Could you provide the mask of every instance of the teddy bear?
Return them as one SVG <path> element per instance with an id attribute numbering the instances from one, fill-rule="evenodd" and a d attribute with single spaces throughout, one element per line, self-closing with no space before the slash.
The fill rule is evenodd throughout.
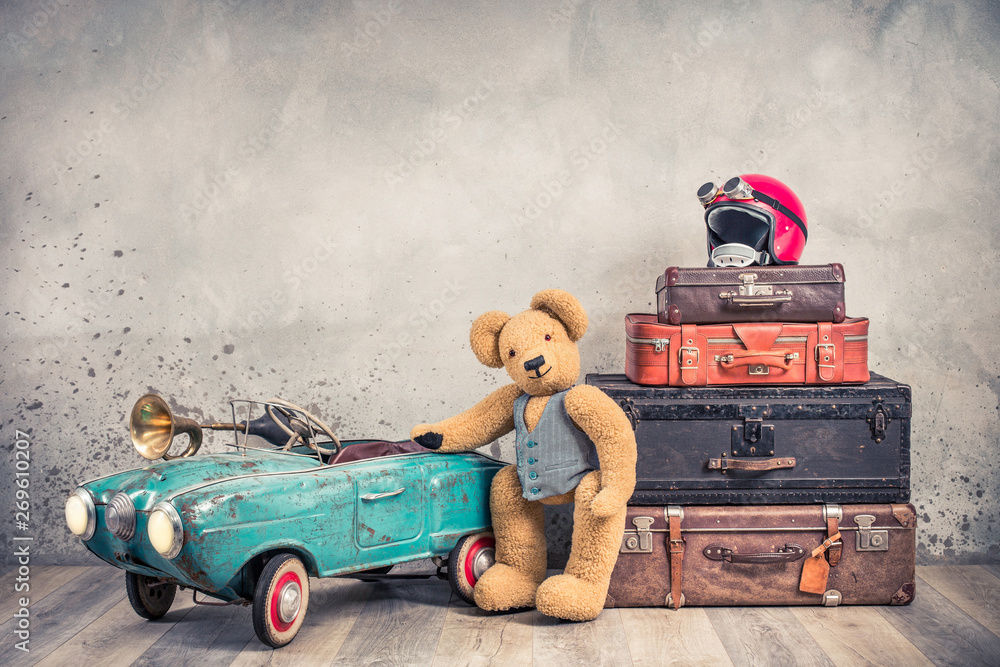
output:
<path id="1" fill-rule="evenodd" d="M 624 534 L 626 505 L 635 488 L 637 448 L 632 426 L 621 408 L 597 387 L 575 384 L 581 371 L 578 343 L 588 327 L 588 316 L 578 300 L 565 290 L 551 289 L 535 293 L 529 309 L 512 317 L 502 311 L 490 311 L 475 319 L 470 332 L 470 345 L 479 362 L 491 368 L 505 368 L 513 382 L 496 390 L 470 409 L 434 424 L 419 424 L 412 429 L 411 438 L 425 447 L 442 452 L 460 452 L 480 447 L 514 430 L 516 463 L 499 470 L 491 485 L 490 506 L 496 543 L 495 562 L 474 585 L 474 600 L 482 610 L 501 611 L 534 607 L 547 616 L 575 621 L 594 620 L 604 607 L 610 580 Z M 547 549 L 544 528 L 544 505 L 574 503 L 572 547 L 564 572 L 546 579 Z"/>

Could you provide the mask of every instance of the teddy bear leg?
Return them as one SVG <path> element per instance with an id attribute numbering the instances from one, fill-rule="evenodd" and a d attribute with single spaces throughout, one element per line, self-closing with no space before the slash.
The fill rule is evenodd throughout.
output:
<path id="1" fill-rule="evenodd" d="M 540 503 L 524 500 L 516 466 L 507 466 L 495 476 L 491 486 L 490 505 L 494 532 L 496 539 L 496 563 L 485 572 L 475 584 L 474 599 L 480 608 L 491 611 L 500 611 L 534 606 L 537 587 L 545 577 L 547 558 L 544 528 L 544 508 Z"/>
<path id="2" fill-rule="evenodd" d="M 576 491 L 575 498 L 574 521 L 571 552 L 564 573 L 549 578 L 542 583 L 536 594 L 536 608 L 546 615 L 573 621 L 585 621 L 595 619 L 604 607 L 612 573 L 621 547 L 626 511 L 624 507 L 618 514 L 605 518 L 596 517 L 590 509 L 592 500 L 600 489 L 600 471 L 593 471 L 584 477 Z"/>

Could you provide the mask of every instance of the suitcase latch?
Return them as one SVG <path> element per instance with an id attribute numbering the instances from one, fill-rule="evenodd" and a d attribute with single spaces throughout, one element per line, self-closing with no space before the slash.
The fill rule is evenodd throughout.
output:
<path id="1" fill-rule="evenodd" d="M 636 527 L 635 533 L 628 532 L 624 535 L 620 552 L 625 554 L 648 553 L 652 553 L 652 533 L 650 528 L 654 521 L 653 517 L 640 516 L 632 518 L 632 522 Z"/>
<path id="2" fill-rule="evenodd" d="M 888 530 L 884 529 L 878 529 L 872 530 L 871 525 L 875 522 L 876 517 L 872 515 L 859 515 L 854 517 L 854 521 L 858 526 L 858 530 L 856 534 L 856 543 L 855 550 L 858 552 L 888 551 L 889 547 L 888 542 Z"/>
<path id="3" fill-rule="evenodd" d="M 775 290 L 773 285 L 768 284 L 764 285 L 756 284 L 759 275 L 753 273 L 748 273 L 738 275 L 743 284 L 738 286 L 737 291 L 721 292 L 719 298 L 727 301 L 731 304 L 747 307 L 760 306 L 771 306 L 777 303 L 792 301 L 792 293 L 786 289 Z"/>
<path id="4" fill-rule="evenodd" d="M 872 434 L 872 438 L 876 443 L 880 443 L 885 437 L 888 426 L 891 421 L 888 414 L 879 396 L 873 402 L 873 407 L 868 411 L 867 420 Z"/>
<path id="5" fill-rule="evenodd" d="M 842 601 L 842 596 L 840 592 L 832 589 L 825 592 L 822 601 L 822 606 L 832 607 L 839 606 Z"/>
<path id="6" fill-rule="evenodd" d="M 732 456 L 740 457 L 753 456 L 774 456 L 774 425 L 763 423 L 763 418 L 756 418 L 746 417 L 742 429 L 737 425 L 733 425 L 731 433 L 731 446 Z"/>

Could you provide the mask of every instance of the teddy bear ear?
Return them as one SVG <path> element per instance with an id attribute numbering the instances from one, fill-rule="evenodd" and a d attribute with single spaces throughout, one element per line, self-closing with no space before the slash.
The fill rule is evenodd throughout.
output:
<path id="1" fill-rule="evenodd" d="M 504 363 L 499 350 L 499 336 L 502 329 L 511 318 L 508 314 L 501 311 L 490 311 L 478 317 L 473 323 L 470 334 L 470 340 L 471 346 L 478 360 L 486 366 L 493 368 L 502 368 Z"/>
<path id="2" fill-rule="evenodd" d="M 580 302 L 570 293 L 560 289 L 549 289 L 537 293 L 533 298 L 530 305 L 532 309 L 545 311 L 557 318 L 565 327 L 570 339 L 575 342 L 582 338 L 588 327 L 588 317 Z"/>

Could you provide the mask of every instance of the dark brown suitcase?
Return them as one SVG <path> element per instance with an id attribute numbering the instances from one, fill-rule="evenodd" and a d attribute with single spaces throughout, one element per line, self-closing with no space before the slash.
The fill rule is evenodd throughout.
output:
<path id="1" fill-rule="evenodd" d="M 628 506 L 625 532 L 605 607 L 821 605 L 905 605 L 913 601 L 915 589 L 915 512 L 912 504 L 863 504 L 859 505 L 767 506 Z M 806 560 L 825 544 L 830 546 L 815 558 L 829 563 L 829 573 L 821 592 L 807 593 L 800 590 L 800 580 Z"/>
<path id="2" fill-rule="evenodd" d="M 633 426 L 638 447 L 637 481 L 631 505 L 819 504 L 824 503 L 904 503 L 910 500 L 911 425 L 912 401 L 910 386 L 874 373 L 867 384 L 817 387 L 747 386 L 671 388 L 639 386 L 621 375 L 588 374 L 585 382 L 600 389 L 622 407 Z"/>
<path id="3" fill-rule="evenodd" d="M 738 268 L 686 268 L 670 267 L 658 278 L 656 286 L 659 322 L 672 325 L 772 321 L 789 322 L 842 322 L 845 318 L 844 268 L 839 264 L 812 265 L 753 266 Z"/>

